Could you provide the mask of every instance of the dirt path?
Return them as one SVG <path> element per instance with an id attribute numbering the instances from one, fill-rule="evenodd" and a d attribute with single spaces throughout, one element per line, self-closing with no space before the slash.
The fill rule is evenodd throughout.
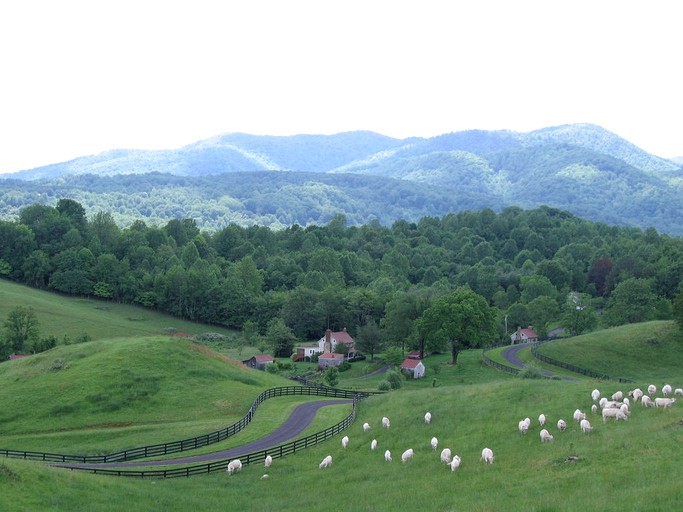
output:
<path id="1" fill-rule="evenodd" d="M 245 454 L 259 451 L 276 446 L 296 437 L 307 428 L 320 408 L 332 405 L 353 404 L 353 400 L 326 400 L 306 403 L 296 407 L 286 421 L 274 432 L 257 440 L 238 447 L 200 455 L 172 459 L 101 464 L 56 464 L 56 466 L 66 468 L 105 468 L 109 469 L 160 466 L 180 464 L 189 464 L 205 462 L 216 460 L 233 458 Z"/>

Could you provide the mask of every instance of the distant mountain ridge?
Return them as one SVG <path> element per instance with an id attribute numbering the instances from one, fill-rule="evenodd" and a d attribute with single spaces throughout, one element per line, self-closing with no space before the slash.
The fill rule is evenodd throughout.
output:
<path id="1" fill-rule="evenodd" d="M 423 138 L 396 139 L 366 130 L 329 135 L 260 136 L 238 133 L 218 135 L 174 150 L 115 150 L 0 177 L 0 217 L 11 218 L 23 206 L 37 202 L 47 203 L 66 196 L 82 201 L 90 213 L 102 209 L 111 211 L 122 224 L 139 217 L 157 223 L 171 218 L 192 217 L 203 227 L 217 230 L 229 222 L 278 226 L 325 223 L 337 213 L 345 214 L 349 223 L 360 224 L 376 220 L 385 223 L 488 207 L 497 210 L 510 206 L 529 208 L 545 205 L 562 209 L 594 221 L 645 228 L 652 226 L 662 232 L 683 235 L 683 171 L 679 163 L 652 155 L 611 132 L 592 124 L 571 124 L 527 132 L 470 130 Z"/>

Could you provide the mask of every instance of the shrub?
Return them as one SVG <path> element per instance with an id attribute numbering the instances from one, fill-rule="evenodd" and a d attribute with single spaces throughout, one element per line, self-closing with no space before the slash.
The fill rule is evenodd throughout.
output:
<path id="1" fill-rule="evenodd" d="M 518 373 L 518 377 L 525 379 L 540 379 L 544 378 L 542 373 L 539 368 L 530 366 L 522 370 Z"/>
<path id="2" fill-rule="evenodd" d="M 390 383 L 386 380 L 382 381 L 378 384 L 378 390 L 381 391 L 390 391 L 391 389 L 391 387 Z"/>
<path id="3" fill-rule="evenodd" d="M 343 361 L 338 367 L 339 372 L 344 372 L 350 369 L 351 368 L 351 364 L 347 361 Z"/>
<path id="4" fill-rule="evenodd" d="M 402 385 L 402 379 L 399 373 L 395 371 L 392 371 L 387 373 L 386 379 L 392 389 L 400 389 Z"/>

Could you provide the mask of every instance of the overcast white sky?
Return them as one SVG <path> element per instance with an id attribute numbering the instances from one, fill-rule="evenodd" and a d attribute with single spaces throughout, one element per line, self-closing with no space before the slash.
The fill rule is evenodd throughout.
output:
<path id="1" fill-rule="evenodd" d="M 663 157 L 683 155 L 683 72 L 680 1 L 572 0 L 357 1 L 353 0 L 129 1 L 20 0 L 0 3 L 0 173 L 16 171 L 117 148 L 170 149 L 225 132 L 279 135 L 369 130 L 395 137 L 428 136 L 468 129 L 506 129 L 524 131 L 567 123 L 586 122 L 601 125 L 648 151 Z"/>

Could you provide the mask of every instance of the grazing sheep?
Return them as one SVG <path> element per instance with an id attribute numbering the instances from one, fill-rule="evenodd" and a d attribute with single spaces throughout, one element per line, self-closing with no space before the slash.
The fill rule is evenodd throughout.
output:
<path id="1" fill-rule="evenodd" d="M 554 440 L 554 437 L 549 433 L 547 429 L 542 429 L 540 432 L 540 436 L 541 442 L 552 441 Z"/>
<path id="2" fill-rule="evenodd" d="M 573 419 L 578 422 L 579 422 L 586 419 L 586 417 L 585 413 L 578 409 L 576 409 L 573 414 Z"/>
<path id="3" fill-rule="evenodd" d="M 654 385 L 652 384 L 648 386 L 647 391 L 648 389 L 648 394 L 651 395 L 655 394 L 657 390 L 657 387 Z"/>
<path id="4" fill-rule="evenodd" d="M 662 394 L 665 396 L 667 396 L 672 393 L 672 388 L 669 384 L 665 384 L 662 388 Z"/>
<path id="5" fill-rule="evenodd" d="M 683 388 L 676 388 L 674 391 L 674 395 L 683 395 Z"/>
<path id="6" fill-rule="evenodd" d="M 636 388 L 630 393 L 629 394 L 636 402 L 641 399 L 643 395 L 643 391 L 639 388 Z"/>
<path id="7" fill-rule="evenodd" d="M 427 412 L 424 417 L 425 424 L 430 424 L 432 416 L 430 412 Z"/>
<path id="8" fill-rule="evenodd" d="M 363 431 L 366 432 L 370 430 L 370 424 L 366 422 L 366 423 L 363 424 Z"/>
<path id="9" fill-rule="evenodd" d="M 641 405 L 645 407 L 655 407 L 655 405 L 648 395 L 643 395 L 641 399 Z"/>
<path id="10" fill-rule="evenodd" d="M 628 397 L 624 397 L 623 400 L 623 404 L 624 404 L 630 407 L 630 401 Z"/>
<path id="11" fill-rule="evenodd" d="M 484 463 L 491 464 L 493 463 L 494 459 L 494 455 L 492 450 L 488 448 L 484 448 L 482 451 L 481 459 Z"/>
<path id="12" fill-rule="evenodd" d="M 384 456 L 386 462 L 391 462 L 392 460 L 391 456 L 391 452 L 388 450 L 386 450 Z"/>
<path id="13" fill-rule="evenodd" d="M 521 434 L 526 434 L 528 430 L 528 424 L 525 420 L 521 420 L 520 422 L 519 420 L 518 428 Z"/>
<path id="14" fill-rule="evenodd" d="M 593 429 L 589 421 L 585 419 L 582 419 L 580 423 L 580 427 L 582 432 L 585 433 L 589 432 Z"/>
<path id="15" fill-rule="evenodd" d="M 546 421 L 546 417 L 544 414 L 540 414 L 538 418 L 539 424 L 542 426 L 544 426 Z"/>
<path id="16" fill-rule="evenodd" d="M 239 459 L 235 459 L 231 461 L 230 461 L 227 467 L 227 473 L 232 475 L 234 473 L 240 472 L 242 468 L 242 464 Z"/>
<path id="17" fill-rule="evenodd" d="M 272 460 L 273 462 L 272 456 L 268 455 L 269 456 L 266 456 L 264 463 L 264 467 L 268 468 L 269 467 L 272 465 Z"/>
<path id="18" fill-rule="evenodd" d="M 260 477 L 261 480 L 268 479 L 269 477 L 269 475 L 267 474 L 265 474 Z"/>
<path id="19" fill-rule="evenodd" d="M 342 447 L 342 448 L 346 448 L 347 447 L 349 442 L 349 438 L 348 436 L 344 436 L 341 441 Z"/>
<path id="20" fill-rule="evenodd" d="M 557 427 L 559 431 L 563 431 L 566 429 L 567 425 L 564 419 L 559 419 L 557 423 Z"/>
<path id="21" fill-rule="evenodd" d="M 372 451 L 374 451 L 376 449 L 377 445 L 377 440 L 375 439 L 373 439 L 370 446 Z"/>
<path id="22" fill-rule="evenodd" d="M 674 398 L 666 398 L 656 397 L 654 403 L 655 401 L 655 407 L 660 408 L 667 408 L 674 404 L 677 400 Z"/>
<path id="23" fill-rule="evenodd" d="M 448 448 L 444 448 L 441 452 L 440 457 L 440 461 L 443 463 L 449 464 L 451 460 L 451 450 Z"/>
<path id="24" fill-rule="evenodd" d="M 602 410 L 602 414 L 603 420 L 606 424 L 608 418 L 615 418 L 615 420 L 628 420 L 627 416 L 622 410 L 613 408 L 606 408 Z"/>
<path id="25" fill-rule="evenodd" d="M 627 416 L 631 415 L 630 410 L 628 404 L 625 403 L 618 409 Z"/>
<path id="26" fill-rule="evenodd" d="M 527 425 L 527 427 L 530 427 L 531 426 L 531 422 L 530 418 L 526 417 L 523 421 L 525 421 Z"/>
<path id="27" fill-rule="evenodd" d="M 404 463 L 408 460 L 412 458 L 414 454 L 413 450 L 412 448 L 403 452 L 403 453 L 401 456 L 402 463 Z"/>
<path id="28" fill-rule="evenodd" d="M 450 463 L 451 471 L 456 471 L 460 465 L 461 461 L 461 460 L 460 456 L 456 455 L 455 455 Z"/>
<path id="29" fill-rule="evenodd" d="M 328 468 L 332 465 L 332 457 L 331 455 L 327 455 L 322 461 L 319 465 L 319 469 Z"/>
<path id="30" fill-rule="evenodd" d="M 599 390 L 598 389 L 594 389 L 591 394 L 591 397 L 593 401 L 597 401 L 599 400 L 601 395 Z"/>
<path id="31" fill-rule="evenodd" d="M 430 442 L 431 446 L 432 446 L 433 450 L 436 450 L 438 446 L 438 439 L 435 437 L 433 437 Z"/>
<path id="32" fill-rule="evenodd" d="M 599 404 L 600 408 L 604 408 L 606 403 L 608 403 L 608 399 L 606 397 L 603 397 L 599 400 Z"/>
<path id="33" fill-rule="evenodd" d="M 611 397 L 613 401 L 620 401 L 623 399 L 623 395 L 624 396 L 622 391 L 617 391 Z"/>
<path id="34" fill-rule="evenodd" d="M 598 408 L 596 404 L 593 404 L 591 408 L 591 410 L 593 414 L 597 414 Z"/>
<path id="35" fill-rule="evenodd" d="M 621 407 L 623 404 L 623 402 L 615 401 L 606 401 L 603 408 L 613 408 L 617 409 Z"/>
<path id="36" fill-rule="evenodd" d="M 382 427 L 388 429 L 390 428 L 390 422 L 389 418 L 385 417 L 383 417 L 382 420 Z"/>

